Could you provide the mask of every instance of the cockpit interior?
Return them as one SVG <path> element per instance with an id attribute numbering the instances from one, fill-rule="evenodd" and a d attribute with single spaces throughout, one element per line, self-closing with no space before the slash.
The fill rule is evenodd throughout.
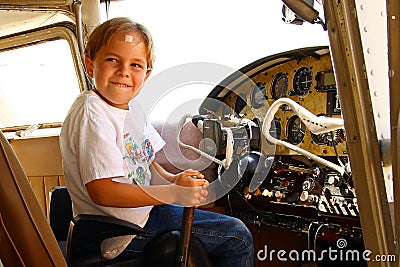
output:
<path id="1" fill-rule="evenodd" d="M 228 213 L 245 221 L 259 239 L 255 244 L 265 244 L 286 249 L 298 247 L 320 250 L 326 249 L 338 240 L 348 242 L 348 246 L 362 251 L 363 245 L 356 192 L 353 184 L 351 170 L 347 156 L 346 137 L 341 116 L 341 111 L 329 49 L 322 46 L 304 48 L 286 52 L 263 58 L 244 67 L 227 78 L 214 88 L 201 105 L 199 115 L 193 116 L 192 122 L 202 129 L 204 141 L 204 151 L 213 156 L 218 164 L 218 178 L 221 185 L 229 188 L 228 194 L 218 201 L 224 205 Z M 259 257 L 267 257 L 263 248 L 259 248 Z M 269 134 L 271 141 L 265 136 Z M 237 179 L 231 179 L 236 175 Z"/>
<path id="2" fill-rule="evenodd" d="M 206 204 L 197 208 L 226 214 L 241 219 L 253 235 L 255 266 L 329 267 L 334 266 L 371 266 L 370 255 L 398 256 L 396 231 L 398 227 L 394 222 L 400 218 L 393 210 L 398 204 L 394 196 L 399 191 L 398 182 L 398 125 L 398 77 L 394 73 L 399 61 L 393 59 L 393 49 L 398 57 L 398 23 L 386 32 L 395 35 L 384 55 L 391 54 L 390 78 L 397 79 L 397 83 L 383 84 L 372 71 L 384 69 L 370 59 L 384 49 L 361 43 L 361 36 L 370 34 L 375 29 L 364 25 L 378 24 L 386 15 L 386 10 L 367 22 L 359 21 L 375 3 L 355 5 L 355 1 L 316 1 L 324 10 L 324 16 L 320 15 L 310 0 L 284 0 L 279 19 L 292 24 L 321 24 L 329 37 L 329 46 L 319 44 L 295 45 L 296 49 L 284 49 L 271 53 L 229 73 L 213 84 L 194 114 L 185 114 L 180 121 L 150 121 L 167 144 L 155 157 L 155 161 L 173 174 L 191 168 L 201 171 L 210 182 Z M 49 223 L 51 215 L 50 206 L 52 189 L 66 186 L 59 143 L 60 130 L 69 107 L 79 93 L 90 89 L 91 85 L 85 72 L 82 54 L 88 33 L 100 22 L 100 7 L 106 9 L 107 17 L 111 2 L 126 1 L 70 0 L 36 1 L 3 0 L 0 4 L 0 69 L 1 73 L 0 88 L 1 171 L 0 184 L 0 267 L 17 265 L 42 266 L 36 255 L 50 260 L 56 266 L 66 266 L 69 259 L 56 244 L 67 243 L 70 217 L 62 231 L 62 241 Z M 167 91 L 173 78 L 190 79 L 196 71 L 180 72 L 192 63 L 176 66 L 174 75 L 157 84 L 149 78 L 144 85 Z M 29 244 L 21 233 L 30 234 L 35 243 Z M 388 22 L 396 23 L 396 15 L 387 16 Z M 381 105 L 390 101 L 390 113 Z M 154 95 L 155 90 L 147 88 L 146 93 Z M 359 13 L 356 19 L 351 16 L 356 9 Z M 195 62 L 201 67 L 210 67 L 205 63 Z M 98 262 L 103 260 L 96 249 Z M 91 257 L 81 253 L 85 260 Z M 375 80 L 379 87 L 374 89 Z"/>

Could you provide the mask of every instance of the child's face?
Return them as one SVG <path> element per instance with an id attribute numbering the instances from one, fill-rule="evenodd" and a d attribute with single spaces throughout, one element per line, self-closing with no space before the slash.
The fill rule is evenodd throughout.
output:
<path id="1" fill-rule="evenodd" d="M 112 106 L 123 109 L 128 109 L 128 104 L 131 99 L 136 96 L 142 87 L 144 82 L 150 74 L 150 71 L 147 71 L 147 52 L 146 47 L 139 34 L 133 32 L 129 33 L 118 33 L 113 36 L 109 44 L 102 47 L 96 54 L 93 60 L 85 58 L 85 64 L 89 75 L 94 81 L 94 85 L 96 89 L 105 99 Z"/>

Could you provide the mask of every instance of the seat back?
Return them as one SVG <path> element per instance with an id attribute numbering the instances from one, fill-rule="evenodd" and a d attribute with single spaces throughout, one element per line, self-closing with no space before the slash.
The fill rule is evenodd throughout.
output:
<path id="1" fill-rule="evenodd" d="M 10 140 L 10 144 L 18 158 L 26 174 L 38 201 L 45 215 L 48 215 L 49 211 L 49 193 L 54 186 L 65 185 L 65 181 L 63 172 L 61 155 L 59 143 L 59 136 L 51 135 L 52 136 L 27 137 Z"/>
<path id="2" fill-rule="evenodd" d="M 58 246 L 54 235 L 39 204 L 23 170 L 20 163 L 6 138 L 0 130 L 0 254 L 1 262 L 6 266 L 66 266 L 65 260 Z"/>

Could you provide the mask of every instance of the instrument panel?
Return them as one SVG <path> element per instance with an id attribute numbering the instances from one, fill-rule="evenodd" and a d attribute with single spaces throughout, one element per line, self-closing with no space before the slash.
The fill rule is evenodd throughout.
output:
<path id="1" fill-rule="evenodd" d="M 252 120 L 257 117 L 262 121 L 269 107 L 275 100 L 285 97 L 292 99 L 316 115 L 341 118 L 340 102 L 338 98 L 330 55 L 329 53 L 319 56 L 311 55 L 293 58 L 259 72 L 250 77 L 252 86 L 241 86 L 234 91 L 230 91 L 221 99 L 226 105 L 222 108 L 215 110 L 215 118 L 226 118 L 233 114 L 238 118 L 247 118 Z M 272 135 L 320 156 L 336 156 L 336 150 L 340 156 L 347 155 L 344 130 L 338 130 L 327 134 L 317 135 L 310 132 L 290 108 L 283 106 L 275 115 L 274 124 L 271 128 Z M 297 154 L 284 147 L 276 146 L 275 155 L 292 155 Z M 261 150 L 268 151 L 268 142 L 262 142 Z M 229 120 L 224 119 L 224 125 L 230 125 Z"/>
<path id="2" fill-rule="evenodd" d="M 281 105 L 276 112 L 269 128 L 269 133 L 272 137 L 281 140 L 339 166 L 346 170 L 341 173 L 299 152 L 282 145 L 273 145 L 262 136 L 262 129 L 267 126 L 262 123 L 271 106 L 278 99 L 289 98 L 318 117 L 341 118 L 340 104 L 330 55 L 328 47 L 314 47 L 290 51 L 271 56 L 244 67 L 240 71 L 250 80 L 230 81 L 229 86 L 218 86 L 208 97 L 220 101 L 221 105 L 211 106 L 206 99 L 200 108 L 200 113 L 220 123 L 224 127 L 235 129 L 244 121 L 250 121 L 257 124 L 259 129 L 248 134 L 249 139 L 248 146 L 250 154 L 236 154 L 237 158 L 250 157 L 258 152 L 265 158 L 274 156 L 274 162 L 265 173 L 265 179 L 257 184 L 257 188 L 252 188 L 250 180 L 246 175 L 235 186 L 234 191 L 240 195 L 252 210 L 283 213 L 289 215 L 309 214 L 308 219 L 315 220 L 338 218 L 351 220 L 351 224 L 359 225 L 357 198 L 352 182 L 351 173 L 347 171 L 348 163 L 345 132 L 342 128 L 319 134 L 312 133 L 306 126 L 305 121 L 289 105 Z M 266 160 L 259 165 L 268 165 Z M 237 206 L 240 210 L 243 203 Z M 219 142 L 216 136 L 214 142 Z M 262 156 L 256 159 L 262 161 Z M 220 151 L 219 155 L 225 155 Z M 258 132 L 259 136 L 254 135 Z"/>
<path id="3" fill-rule="evenodd" d="M 243 67 L 238 72 L 227 78 L 209 94 L 200 107 L 199 112 L 204 118 L 203 136 L 208 140 L 213 140 L 217 145 L 218 150 L 210 154 L 216 155 L 221 160 L 227 159 L 231 154 L 231 163 L 227 169 L 219 168 L 217 181 L 230 192 L 218 201 L 223 204 L 230 215 L 237 217 L 246 223 L 256 237 L 265 238 L 265 242 L 255 245 L 256 251 L 260 251 L 265 243 L 271 242 L 272 247 L 281 247 L 282 243 L 269 240 L 276 232 L 278 241 L 284 234 L 288 240 L 311 239 L 323 249 L 335 247 L 337 241 L 343 239 L 361 253 L 364 249 L 356 192 L 353 183 L 350 165 L 347 154 L 346 137 L 341 118 L 341 108 L 332 65 L 329 47 L 311 47 L 286 52 L 270 56 Z M 336 266 L 337 262 L 318 262 L 319 266 Z M 340 121 L 341 126 L 328 128 L 329 122 Z M 227 149 L 228 140 L 234 141 L 233 148 Z M 366 266 L 366 262 L 360 262 L 362 266 Z M 271 137 L 267 137 L 266 131 Z"/>
<path id="4" fill-rule="evenodd" d="M 340 106 L 338 103 L 336 88 L 326 91 L 320 90 L 322 82 L 318 80 L 322 73 L 328 72 L 332 73 L 332 67 L 329 55 L 325 55 L 317 59 L 311 56 L 303 58 L 299 60 L 295 59 L 270 69 L 255 76 L 252 80 L 256 83 L 261 83 L 264 87 L 271 89 L 267 92 L 266 103 L 262 108 L 256 108 L 250 99 L 249 105 L 247 107 L 253 109 L 257 116 L 262 117 L 268 108 L 275 100 L 283 97 L 287 97 L 292 99 L 310 111 L 315 114 L 333 117 L 340 117 Z M 333 137 L 329 134 L 325 134 L 321 136 L 314 135 L 307 129 L 298 116 L 294 114 L 291 110 L 284 107 L 275 115 L 275 124 L 280 131 L 280 138 L 320 156 L 333 156 L 335 152 L 332 145 L 336 145 L 338 150 L 341 155 L 346 154 L 345 142 L 340 137 L 344 135 L 337 132 L 332 133 Z M 293 154 L 293 152 L 283 147 L 276 147 L 276 154 L 282 155 Z M 339 108 L 332 110 L 330 101 L 335 101 L 334 106 Z M 330 141 L 334 138 L 334 142 Z"/>

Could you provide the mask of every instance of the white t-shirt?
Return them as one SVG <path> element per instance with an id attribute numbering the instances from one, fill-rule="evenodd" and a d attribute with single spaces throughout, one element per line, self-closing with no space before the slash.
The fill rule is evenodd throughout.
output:
<path id="1" fill-rule="evenodd" d="M 85 91 L 77 98 L 71 108 L 63 124 L 60 136 L 60 144 L 63 161 L 64 174 L 68 189 L 72 199 L 74 215 L 83 214 L 94 214 L 110 216 L 131 222 L 143 227 L 147 221 L 152 206 L 148 206 L 136 208 L 120 208 L 100 206 L 92 201 L 86 189 L 85 184 L 96 179 L 115 177 L 114 181 L 131 184 L 149 185 L 151 178 L 149 167 L 154 158 L 155 153 L 165 145 L 164 141 L 150 123 L 147 122 L 145 115 L 136 101 L 132 100 L 129 106 L 129 110 L 118 109 L 106 103 L 95 93 L 91 91 Z M 102 245 L 103 255 L 106 259 L 114 258 L 124 250 L 134 236 L 124 236 L 106 240 Z"/>

